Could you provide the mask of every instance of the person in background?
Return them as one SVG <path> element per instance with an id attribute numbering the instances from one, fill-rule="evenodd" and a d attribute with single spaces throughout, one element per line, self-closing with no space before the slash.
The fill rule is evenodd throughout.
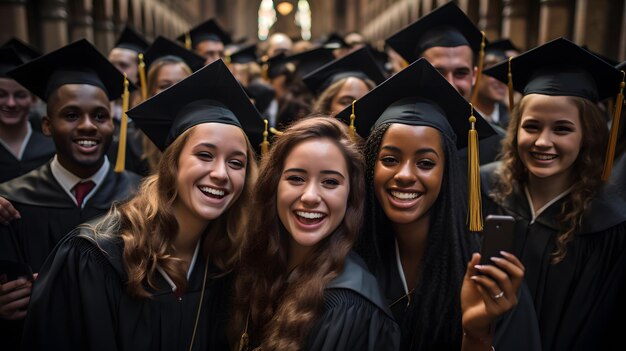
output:
<path id="1" fill-rule="evenodd" d="M 39 350 L 43 347 L 68 350 L 174 350 L 182 348 L 192 350 L 229 350 L 225 329 L 230 301 L 231 271 L 238 260 L 247 209 L 257 172 L 253 147 L 262 141 L 263 122 L 243 91 L 222 61 L 218 60 L 129 111 L 129 115 L 163 152 L 158 171 L 143 182 L 136 197 L 116 205 L 105 215 L 78 227 L 58 245 L 43 268 L 35 288 L 25 327 L 24 350 Z"/>
<path id="2" fill-rule="evenodd" d="M 20 218 L 0 227 L 0 259 L 15 262 L 29 267 L 34 273 L 38 273 L 49 254 L 57 243 L 77 225 L 106 212 L 113 202 L 125 199 L 135 193 L 140 177 L 127 171 L 116 173 L 106 157 L 106 152 L 112 141 L 114 128 L 110 108 L 110 101 L 122 95 L 124 91 L 124 76 L 86 40 L 82 39 L 9 71 L 9 76 L 47 103 L 47 113 L 42 122 L 42 131 L 54 141 L 56 152 L 52 160 L 28 173 L 0 185 L 0 196 L 10 201 L 20 214 Z M 32 287 L 32 280 L 28 277 L 1 283 L 0 288 L 0 314 L 2 322 L 10 325 L 0 329 L 3 334 L 3 347 L 8 344 L 10 349 L 17 349 Z"/>
<path id="3" fill-rule="evenodd" d="M 232 42 L 232 38 L 215 19 L 212 18 L 205 21 L 183 34 L 177 37 L 177 40 L 185 44 L 186 48 L 205 58 L 205 65 L 209 64 L 225 56 L 225 46 Z"/>
<path id="4" fill-rule="evenodd" d="M 516 220 L 515 253 L 526 267 L 525 278 L 532 297 L 539 322 L 542 350 L 595 350 L 610 349 L 621 343 L 621 324 L 626 308 L 626 204 L 610 183 L 604 184 L 610 177 L 612 155 L 608 152 L 615 141 L 609 142 L 605 117 L 597 105 L 598 101 L 618 95 L 625 76 L 612 66 L 567 39 L 558 38 L 512 59 L 510 63 L 504 62 L 484 71 L 505 83 L 512 74 L 513 88 L 524 95 L 511 116 L 503 149 L 502 161 L 481 168 L 485 213 L 502 213 L 514 216 Z"/>
<path id="5" fill-rule="evenodd" d="M 231 337 L 239 343 L 238 349 L 299 350 L 398 350 L 400 333 L 377 287 L 376 279 L 366 270 L 360 258 L 351 251 L 361 225 L 363 207 L 364 177 L 363 157 L 356 142 L 350 136 L 346 125 L 328 116 L 317 116 L 298 120 L 277 137 L 263 161 L 253 200 L 253 207 L 241 254 L 241 265 L 237 272 Z"/>

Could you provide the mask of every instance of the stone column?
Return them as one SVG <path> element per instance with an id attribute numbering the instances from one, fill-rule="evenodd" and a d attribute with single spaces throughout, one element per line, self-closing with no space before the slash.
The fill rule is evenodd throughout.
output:
<path id="1" fill-rule="evenodd" d="M 570 19 L 570 8 L 567 0 L 541 0 L 540 5 L 539 32 L 538 44 L 540 45 L 558 37 L 569 37 Z"/>
<path id="2" fill-rule="evenodd" d="M 501 36 L 505 38 L 509 38 L 514 44 L 524 50 L 527 46 L 527 31 L 528 27 L 527 23 L 528 9 L 528 5 L 526 0 L 503 0 L 502 21 L 502 31 Z"/>
<path id="3" fill-rule="evenodd" d="M 40 20 L 41 28 L 41 41 L 43 45 L 42 49 L 45 53 L 59 48 L 67 44 L 69 39 L 68 32 L 68 15 L 66 7 L 68 3 L 64 0 L 44 0 L 41 4 Z"/>
<path id="4" fill-rule="evenodd" d="M 80 39 L 85 38 L 91 42 L 93 42 L 93 23 L 92 10 L 93 8 L 91 0 L 70 0 L 70 40 L 73 41 Z"/>
<path id="5" fill-rule="evenodd" d="M 27 0 L 0 0 L 0 13 L 2 13 L 2 20 L 0 20 L 0 43 L 4 43 L 12 37 L 16 37 L 26 42 L 29 42 L 27 12 L 26 6 Z"/>
<path id="6" fill-rule="evenodd" d="M 491 40 L 495 40 L 501 37 L 500 32 L 501 25 L 502 19 L 502 12 L 501 1 L 497 0 L 480 0 L 479 13 L 479 18 L 478 27 L 485 32 L 487 38 Z"/>
<path id="7" fill-rule="evenodd" d="M 94 9 L 93 13 L 94 21 L 94 44 L 103 52 L 109 52 L 113 46 L 116 38 L 114 30 L 113 9 L 113 2 L 118 0 L 94 0 Z"/>

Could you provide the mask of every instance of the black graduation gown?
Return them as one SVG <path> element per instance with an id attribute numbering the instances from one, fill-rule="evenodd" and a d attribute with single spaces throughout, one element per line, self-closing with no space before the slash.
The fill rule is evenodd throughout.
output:
<path id="1" fill-rule="evenodd" d="M 530 295 L 527 287 L 523 285 L 518 294 L 518 305 L 512 310 L 500 318 L 496 324 L 493 345 L 496 350 L 523 351 L 540 351 L 540 344 L 538 327 Z M 402 346 L 408 350 L 411 343 L 412 331 L 408 330 L 409 324 L 404 321 L 408 316 L 407 300 L 406 295 L 398 269 L 395 254 L 376 268 L 376 276 L 383 292 L 387 304 L 390 308 L 396 320 L 402 326 Z"/>
<path id="2" fill-rule="evenodd" d="M 612 172 L 610 182 L 615 187 L 615 191 L 617 191 L 622 198 L 626 200 L 626 152 L 616 159 L 614 163 Z"/>
<path id="3" fill-rule="evenodd" d="M 21 160 L 19 160 L 8 150 L 4 146 L 0 144 L 0 183 L 2 183 L 27 173 L 39 167 L 49 161 L 55 153 L 55 146 L 51 138 L 45 136 L 39 132 L 33 129 L 31 136 L 26 146 Z"/>
<path id="4" fill-rule="evenodd" d="M 140 299 L 130 296 L 126 291 L 126 275 L 122 258 L 123 242 L 119 236 L 95 239 L 93 231 L 84 228 L 67 235 L 55 249 L 42 269 L 33 291 L 26 320 L 23 342 L 23 350 L 128 350 L 133 351 L 188 350 L 191 341 L 202 292 L 206 259 L 199 253 L 191 274 L 187 291 L 182 294 L 179 301 L 162 275 L 156 273 L 156 289 L 147 288 L 152 295 L 148 298 Z M 226 331 L 232 277 L 213 278 L 217 272 L 210 264 L 198 323 L 192 350 L 228 350 Z"/>
<path id="5" fill-rule="evenodd" d="M 124 200 L 136 192 L 139 182 L 139 177 L 129 172 L 115 173 L 111 167 L 102 184 L 87 202 L 83 209 L 79 209 L 51 174 L 50 161 L 48 163 L 24 175 L 0 185 L 0 196 L 7 198 L 21 214 L 21 219 L 13 220 L 8 226 L 0 225 L 0 259 L 23 262 L 29 265 L 35 273 L 39 271 L 52 249 L 64 236 L 78 225 L 107 212 L 113 202 Z M 6 341 L 2 344 L 4 350 L 16 350 L 19 342 L 23 320 L 11 321 L 0 319 L 0 339 Z"/>
<path id="6" fill-rule="evenodd" d="M 495 180 L 493 172 L 498 163 L 482 168 L 483 214 L 510 214 L 516 218 L 515 252 L 525 266 L 525 278 L 534 302 L 541 334 L 543 350 L 590 350 L 613 349 L 608 345 L 619 345 L 623 343 L 623 318 L 626 312 L 626 219 L 626 203 L 609 188 L 602 188 L 592 203 L 590 209 L 583 217 L 583 228 L 568 245 L 566 259 L 555 265 L 550 263 L 551 255 L 555 249 L 555 238 L 560 228 L 556 219 L 566 197 L 548 207 L 531 225 L 531 212 L 525 194 L 519 191 L 514 193 L 503 206 L 499 206 L 486 196 L 492 188 Z"/>
<path id="7" fill-rule="evenodd" d="M 324 299 L 325 306 L 323 315 L 311 330 L 305 350 L 400 350 L 400 329 L 386 305 L 382 296 L 375 278 L 367 270 L 361 258 L 356 253 L 352 253 L 347 257 L 343 272 L 325 288 Z"/>

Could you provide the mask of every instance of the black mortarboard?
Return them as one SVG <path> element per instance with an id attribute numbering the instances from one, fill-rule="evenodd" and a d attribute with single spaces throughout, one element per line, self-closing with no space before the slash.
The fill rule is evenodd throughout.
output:
<path id="1" fill-rule="evenodd" d="M 379 68 L 376 62 L 367 48 L 363 47 L 347 55 L 328 63 L 303 77 L 304 82 L 313 94 L 318 95 L 331 85 L 341 79 L 348 77 L 356 77 L 363 80 L 367 79 L 371 80 L 377 85 L 383 82 L 385 77 Z"/>
<path id="2" fill-rule="evenodd" d="M 619 64 L 619 61 L 616 60 L 605 55 L 603 55 L 590 49 L 589 48 L 587 45 L 582 45 L 582 48 L 586 50 L 595 55 L 609 64 L 613 66 L 615 66 Z"/>
<path id="3" fill-rule="evenodd" d="M 316 48 L 304 52 L 288 56 L 281 54 L 275 56 L 267 60 L 269 78 L 274 78 L 281 74 L 287 73 L 288 72 L 301 78 L 318 68 L 336 59 L 332 52 L 332 50 L 323 48 Z"/>
<path id="4" fill-rule="evenodd" d="M 192 71 L 196 71 L 204 66 L 205 59 L 191 51 L 186 49 L 180 45 L 160 35 L 148 48 L 144 56 L 146 65 L 149 69 L 150 65 L 160 58 L 167 57 L 184 62 Z"/>
<path id="5" fill-rule="evenodd" d="M 24 62 L 13 48 L 8 46 L 6 47 L 0 47 L 0 77 L 7 77 L 7 72 L 19 66 L 24 63 Z"/>
<path id="6" fill-rule="evenodd" d="M 23 62 L 26 62 L 34 59 L 42 55 L 40 51 L 36 49 L 32 46 L 14 37 L 2 45 L 2 47 L 9 47 L 13 48 Z"/>
<path id="7" fill-rule="evenodd" d="M 615 66 L 617 68 L 615 69 L 622 70 L 626 70 L 626 61 L 623 62 Z"/>
<path id="8" fill-rule="evenodd" d="M 493 41 L 489 42 L 485 47 L 485 54 L 493 54 L 499 57 L 508 58 L 506 51 L 514 51 L 521 52 L 521 50 L 512 43 L 509 39 L 504 38 Z"/>
<path id="9" fill-rule="evenodd" d="M 144 53 L 147 49 L 150 44 L 145 38 L 132 28 L 129 26 L 125 26 L 116 43 L 114 48 L 121 48 L 130 50 L 134 51 L 138 53 Z"/>
<path id="10" fill-rule="evenodd" d="M 474 53 L 478 54 L 480 50 L 482 38 L 482 34 L 478 29 L 459 7 L 453 1 L 448 3 L 434 10 L 406 27 L 387 39 L 386 42 L 406 60 L 410 63 L 420 58 L 422 53 L 426 50 L 433 47 L 454 47 L 466 45 L 470 46 Z"/>
<path id="11" fill-rule="evenodd" d="M 232 40 L 230 36 L 218 23 L 215 19 L 210 19 L 193 28 L 187 33 L 185 33 L 176 38 L 180 42 L 187 43 L 187 36 L 188 34 L 191 41 L 189 49 L 193 49 L 199 43 L 203 41 L 216 41 L 221 42 L 225 45 L 230 44 Z"/>
<path id="12" fill-rule="evenodd" d="M 350 46 L 345 42 L 345 41 L 343 37 L 337 33 L 331 33 L 323 40 L 321 46 L 327 49 L 333 49 L 346 48 Z"/>
<path id="13" fill-rule="evenodd" d="M 255 81 L 250 82 L 247 87 L 244 87 L 245 92 L 247 93 L 249 97 L 253 99 L 253 102 L 255 106 L 261 113 L 265 112 L 276 95 L 275 90 L 271 85 L 258 80 L 253 80 Z"/>
<path id="14" fill-rule="evenodd" d="M 379 85 L 354 103 L 355 126 L 358 134 L 365 138 L 369 135 L 372 129 L 383 123 L 398 123 L 412 125 L 424 125 L 434 127 L 456 142 L 457 148 L 461 149 L 467 147 L 467 135 L 470 125 L 468 121 L 471 111 L 470 105 L 426 59 L 420 59 Z M 474 110 L 476 120 L 475 127 L 481 139 L 496 134 L 492 127 Z M 349 123 L 353 107 L 349 106 L 335 117 Z"/>
<path id="15" fill-rule="evenodd" d="M 578 45 L 564 38 L 558 38 L 511 59 L 510 64 L 513 88 L 525 95 L 534 93 L 548 95 L 583 97 L 594 102 L 613 96 L 617 93 L 622 76 L 617 69 Z M 509 65 L 508 61 L 497 64 L 483 72 L 505 83 L 508 82 Z"/>
<path id="16" fill-rule="evenodd" d="M 238 50 L 227 56 L 229 59 L 230 63 L 236 63 L 243 64 L 251 62 L 255 62 L 259 59 L 256 52 L 257 50 L 257 44 L 252 44 L 247 46 L 240 48 Z"/>
<path id="17" fill-rule="evenodd" d="M 124 89 L 124 75 L 114 66 L 90 43 L 85 39 L 81 39 L 22 65 L 9 72 L 9 76 L 17 81 L 44 101 L 59 87 L 66 84 L 86 84 L 99 87 L 104 90 L 110 100 L 114 100 L 122 96 Z"/>
<path id="18" fill-rule="evenodd" d="M 222 60 L 218 60 L 199 70 L 190 76 L 128 111 L 128 115 L 159 149 L 163 150 L 184 131 L 196 125 L 204 123 L 223 123 L 237 126 L 243 129 L 253 146 L 261 145 L 264 123 L 260 115 L 240 85 L 230 72 Z"/>

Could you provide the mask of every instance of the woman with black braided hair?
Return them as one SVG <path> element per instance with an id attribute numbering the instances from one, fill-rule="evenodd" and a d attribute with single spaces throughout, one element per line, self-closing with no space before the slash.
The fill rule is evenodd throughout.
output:
<path id="1" fill-rule="evenodd" d="M 353 110 L 357 133 L 368 136 L 365 148 L 366 161 L 367 207 L 364 230 L 357 249 L 375 275 L 393 313 L 402 330 L 401 350 L 492 350 L 493 346 L 503 349 L 534 349 L 536 324 L 531 306 L 523 308 L 530 315 L 521 315 L 517 305 L 525 269 L 516 257 L 508 253 L 502 253 L 503 258 L 495 259 L 488 265 L 479 265 L 479 238 L 466 229 L 464 182 L 456 151 L 467 146 L 467 140 L 463 135 L 467 133 L 470 106 L 426 60 L 419 60 L 382 84 L 354 104 Z M 506 329 L 521 334 L 507 335 L 502 327 L 494 336 L 492 327 L 504 314 L 511 327 Z M 495 133 L 478 114 L 475 126 L 481 138 Z M 344 120 L 351 111 L 345 110 L 337 116 Z"/>

